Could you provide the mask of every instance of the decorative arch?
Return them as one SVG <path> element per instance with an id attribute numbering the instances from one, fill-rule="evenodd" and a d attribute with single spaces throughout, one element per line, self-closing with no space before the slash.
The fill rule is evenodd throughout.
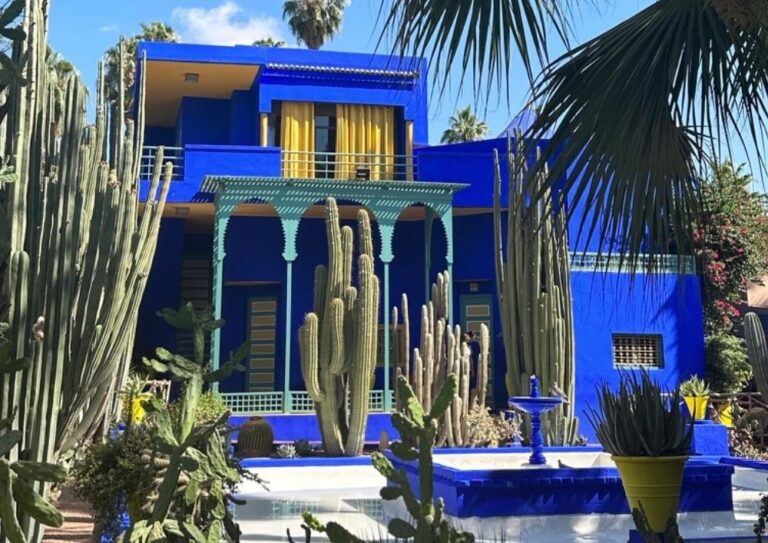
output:
<path id="1" fill-rule="evenodd" d="M 253 199 L 258 199 L 270 204 L 276 209 L 282 225 L 284 240 L 283 258 L 286 262 L 286 317 L 285 388 L 283 392 L 283 405 L 285 412 L 291 409 L 290 368 L 292 285 L 293 263 L 298 256 L 297 239 L 299 224 L 306 211 L 317 202 L 333 196 L 340 200 L 353 201 L 367 208 L 375 219 L 380 237 L 380 257 L 384 270 L 383 304 L 389 307 L 389 265 L 394 257 L 392 247 L 395 225 L 403 210 L 415 204 L 422 204 L 433 210 L 443 223 L 447 240 L 446 258 L 450 273 L 453 260 L 452 233 L 452 198 L 454 193 L 468 185 L 449 183 L 394 181 L 367 181 L 281 178 L 275 177 L 243 177 L 209 176 L 204 181 L 201 191 L 215 194 L 213 297 L 216 317 L 221 319 L 222 276 L 225 253 L 224 242 L 229 219 L 238 205 Z M 384 377 L 384 410 L 391 409 L 389 366 L 389 334 L 384 333 L 385 368 Z M 214 369 L 220 365 L 220 330 L 214 330 L 211 343 L 211 359 Z M 389 311 L 383 311 L 385 330 L 389 325 Z"/>

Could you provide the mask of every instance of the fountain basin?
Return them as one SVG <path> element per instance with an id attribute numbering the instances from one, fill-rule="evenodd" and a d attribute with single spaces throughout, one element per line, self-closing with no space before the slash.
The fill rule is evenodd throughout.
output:
<path id="1" fill-rule="evenodd" d="M 491 453 L 482 450 L 446 453 L 434 452 L 434 495 L 444 499 L 446 513 L 456 518 L 479 517 L 551 515 L 598 513 L 603 514 L 629 514 L 629 508 L 618 471 L 608 455 L 595 451 L 576 452 L 551 449 L 546 450 L 549 464 L 560 467 L 525 468 L 529 451 L 523 448 L 517 450 L 499 449 Z M 692 457 L 685 467 L 679 511 L 687 512 L 733 511 L 732 485 L 733 467 L 721 464 L 715 459 Z M 418 470 L 416 462 L 404 462 L 387 453 L 394 466 L 405 470 L 414 491 L 418 494 Z"/>

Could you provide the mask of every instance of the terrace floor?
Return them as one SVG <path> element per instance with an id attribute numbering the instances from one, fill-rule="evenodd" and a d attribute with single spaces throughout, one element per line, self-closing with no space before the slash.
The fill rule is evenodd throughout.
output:
<path id="1" fill-rule="evenodd" d="M 241 497 L 247 500 L 247 504 L 237 509 L 237 519 L 242 529 L 244 542 L 272 542 L 287 541 L 286 530 L 290 529 L 295 541 L 304 541 L 301 516 L 304 511 L 310 511 L 323 521 L 337 521 L 359 536 L 371 541 L 395 541 L 386 537 L 386 523 L 394 516 L 404 516 L 404 509 L 399 503 L 383 502 L 377 494 L 385 480 L 369 465 L 345 466 L 261 468 L 255 470 L 268 484 L 268 491 L 253 484 L 243 485 Z M 514 543 L 519 542 L 531 543 L 561 541 L 572 543 L 625 543 L 633 520 L 627 515 L 564 515 L 558 516 L 504 517 L 462 520 L 460 526 L 478 535 L 478 541 Z M 765 472 L 737 468 L 734 484 L 735 514 L 713 513 L 687 513 L 679 516 L 682 534 L 687 543 L 715 540 L 719 543 L 732 543 L 738 541 L 755 541 L 751 531 L 759 508 L 760 492 L 768 490 Z M 323 535 L 313 534 L 312 541 L 328 541 Z"/>

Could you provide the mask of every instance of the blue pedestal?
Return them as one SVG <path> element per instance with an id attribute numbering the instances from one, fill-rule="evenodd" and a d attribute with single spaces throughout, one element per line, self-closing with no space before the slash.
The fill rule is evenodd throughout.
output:
<path id="1" fill-rule="evenodd" d="M 706 456 L 729 456 L 729 449 L 727 428 L 723 425 L 715 423 L 709 420 L 701 420 L 694 423 L 693 450 L 694 454 Z"/>

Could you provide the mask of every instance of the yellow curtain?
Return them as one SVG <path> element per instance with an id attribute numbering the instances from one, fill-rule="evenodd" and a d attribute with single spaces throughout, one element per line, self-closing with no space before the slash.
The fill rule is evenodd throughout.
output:
<path id="1" fill-rule="evenodd" d="M 336 147 L 336 179 L 355 179 L 357 166 L 370 168 L 370 180 L 394 180 L 394 112 L 392 107 L 378 106 L 337 104 Z"/>
<path id="2" fill-rule="evenodd" d="M 315 178 L 315 173 L 314 161 L 315 145 L 314 103 L 284 101 L 282 105 L 281 114 L 281 144 L 283 160 L 283 176 L 290 178 Z"/>

